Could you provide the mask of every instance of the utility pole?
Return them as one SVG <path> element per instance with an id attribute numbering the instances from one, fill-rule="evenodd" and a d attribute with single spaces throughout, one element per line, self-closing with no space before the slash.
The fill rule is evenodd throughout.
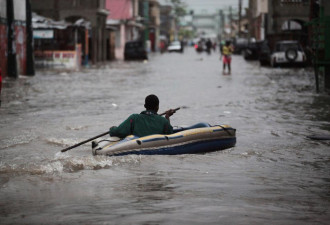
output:
<path id="1" fill-rule="evenodd" d="M 7 27 L 8 31 L 7 35 L 8 47 L 7 69 L 7 73 L 9 77 L 12 77 L 17 78 L 18 74 L 17 75 L 17 71 L 16 52 L 14 23 L 14 7 L 13 0 L 8 0 L 6 1 L 7 7 Z"/>
<path id="2" fill-rule="evenodd" d="M 219 30 L 219 38 L 223 37 L 222 36 L 223 30 L 224 30 L 223 15 L 223 10 L 220 9 L 219 12 L 219 25 L 220 23 Z"/>
<path id="3" fill-rule="evenodd" d="M 230 6 L 229 9 L 229 16 L 230 30 L 230 37 L 232 37 L 232 6 Z"/>
<path id="4" fill-rule="evenodd" d="M 238 17 L 238 35 L 240 38 L 241 34 L 241 16 L 242 4 L 242 0 L 239 0 L 239 4 L 238 2 L 239 6 Z"/>
<path id="5" fill-rule="evenodd" d="M 220 10 L 220 16 L 221 32 L 221 39 L 224 39 L 225 37 L 225 30 L 226 22 L 225 17 L 224 10 Z"/>
<path id="6" fill-rule="evenodd" d="M 148 43 L 149 39 L 149 1 L 143 1 L 143 9 L 144 25 L 145 25 L 144 32 L 144 39 L 145 47 L 149 52 L 149 47 L 147 43 Z"/>
<path id="7" fill-rule="evenodd" d="M 33 36 L 32 19 L 32 15 L 31 4 L 30 0 L 26 0 L 26 35 L 27 33 L 26 40 L 26 52 L 27 56 L 26 63 L 26 70 L 27 75 L 33 75 L 35 74 L 34 61 L 33 42 Z"/>

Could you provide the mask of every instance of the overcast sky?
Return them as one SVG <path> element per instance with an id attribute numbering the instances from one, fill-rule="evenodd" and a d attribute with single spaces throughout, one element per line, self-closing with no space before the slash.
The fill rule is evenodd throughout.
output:
<path id="1" fill-rule="evenodd" d="M 192 9 L 194 12 L 198 13 L 202 12 L 211 13 L 213 13 L 220 10 L 218 9 L 228 9 L 230 5 L 232 8 L 237 10 L 238 8 L 238 4 L 239 0 L 182 0 L 182 2 L 185 2 L 188 6 L 188 10 Z M 244 11 L 243 9 L 247 7 L 248 7 L 248 1 L 250 0 L 242 0 L 242 12 Z M 169 2 L 169 0 L 160 0 L 160 2 Z"/>

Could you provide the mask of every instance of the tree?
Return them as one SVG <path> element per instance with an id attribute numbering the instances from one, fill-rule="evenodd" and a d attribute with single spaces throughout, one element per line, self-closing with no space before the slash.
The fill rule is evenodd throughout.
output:
<path id="1" fill-rule="evenodd" d="M 181 18 L 185 16 L 187 13 L 187 9 L 186 11 L 187 5 L 185 3 L 180 0 L 170 0 L 171 5 L 172 5 L 174 17 L 177 24 L 179 24 Z"/>
<path id="2" fill-rule="evenodd" d="M 194 31 L 189 30 L 182 28 L 180 28 L 179 32 L 179 36 L 185 39 L 190 39 L 194 37 Z"/>

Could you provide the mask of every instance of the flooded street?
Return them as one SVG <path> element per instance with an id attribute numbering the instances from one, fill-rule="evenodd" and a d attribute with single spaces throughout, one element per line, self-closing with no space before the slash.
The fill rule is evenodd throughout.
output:
<path id="1" fill-rule="evenodd" d="M 176 53 L 152 54 L 148 62 L 112 62 L 96 68 L 91 67 L 78 72 L 63 72 L 39 71 L 35 77 L 21 77 L 17 80 L 8 79 L 3 83 L 0 129 L 0 224 L 325 224 L 330 224 L 330 141 L 316 141 L 305 137 L 317 134 L 330 134 L 330 95 L 316 94 L 313 70 L 306 68 L 276 68 L 260 67 L 258 61 L 245 61 L 242 56 L 233 55 L 232 75 L 222 75 L 222 66 L 217 52 L 210 55 L 197 53 L 191 48 L 186 48 L 184 54 Z M 151 156 L 132 155 L 116 157 L 93 156 L 89 143 L 61 154 L 62 149 L 107 131 L 111 126 L 118 125 L 132 113 L 138 113 L 143 110 L 144 98 L 150 94 L 156 94 L 160 100 L 160 113 L 170 108 L 182 107 L 170 118 L 173 126 L 191 125 L 200 122 L 214 124 L 227 124 L 237 129 L 237 143 L 235 148 L 200 155 Z"/>

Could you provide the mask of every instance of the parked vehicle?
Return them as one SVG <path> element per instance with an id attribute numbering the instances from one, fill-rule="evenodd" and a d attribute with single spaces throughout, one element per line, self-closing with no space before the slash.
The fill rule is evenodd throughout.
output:
<path id="1" fill-rule="evenodd" d="M 182 53 L 183 51 L 183 47 L 180 41 L 175 41 L 171 42 L 167 49 L 169 53 L 170 52 L 180 52 Z"/>
<path id="2" fill-rule="evenodd" d="M 261 48 L 264 43 L 264 41 L 259 41 L 255 42 L 249 42 L 246 48 L 242 50 L 242 52 L 244 59 L 249 60 L 257 60 L 259 59 L 259 55 L 261 51 Z"/>
<path id="3" fill-rule="evenodd" d="M 147 51 L 145 49 L 144 43 L 141 41 L 128 41 L 130 42 L 126 42 L 124 52 L 124 59 L 127 60 L 144 60 L 148 59 Z"/>
<path id="4" fill-rule="evenodd" d="M 245 38 L 238 38 L 233 41 L 234 50 L 234 54 L 241 54 L 244 49 L 246 49 L 247 46 L 249 42 L 249 40 Z"/>
<path id="5" fill-rule="evenodd" d="M 275 67 L 279 65 L 285 65 L 289 66 L 296 65 L 304 65 L 306 62 L 306 55 L 303 49 L 298 41 L 278 41 L 280 42 L 276 42 L 274 51 L 272 53 L 270 57 L 270 63 L 272 67 Z"/>
<path id="6" fill-rule="evenodd" d="M 270 61 L 271 49 L 269 46 L 267 41 L 263 41 L 261 45 L 260 46 L 259 55 L 259 59 L 260 65 L 264 66 L 266 65 L 270 65 Z"/>
<path id="7" fill-rule="evenodd" d="M 245 60 L 259 60 L 260 64 L 260 65 L 264 66 L 266 65 L 270 65 L 270 62 L 271 50 L 268 44 L 268 40 L 264 40 L 262 41 L 250 42 L 247 46 L 243 51 L 243 56 Z"/>
<path id="8" fill-rule="evenodd" d="M 206 48 L 205 41 L 203 40 L 201 40 L 197 42 L 194 47 L 197 52 L 199 53 L 207 50 Z"/>

